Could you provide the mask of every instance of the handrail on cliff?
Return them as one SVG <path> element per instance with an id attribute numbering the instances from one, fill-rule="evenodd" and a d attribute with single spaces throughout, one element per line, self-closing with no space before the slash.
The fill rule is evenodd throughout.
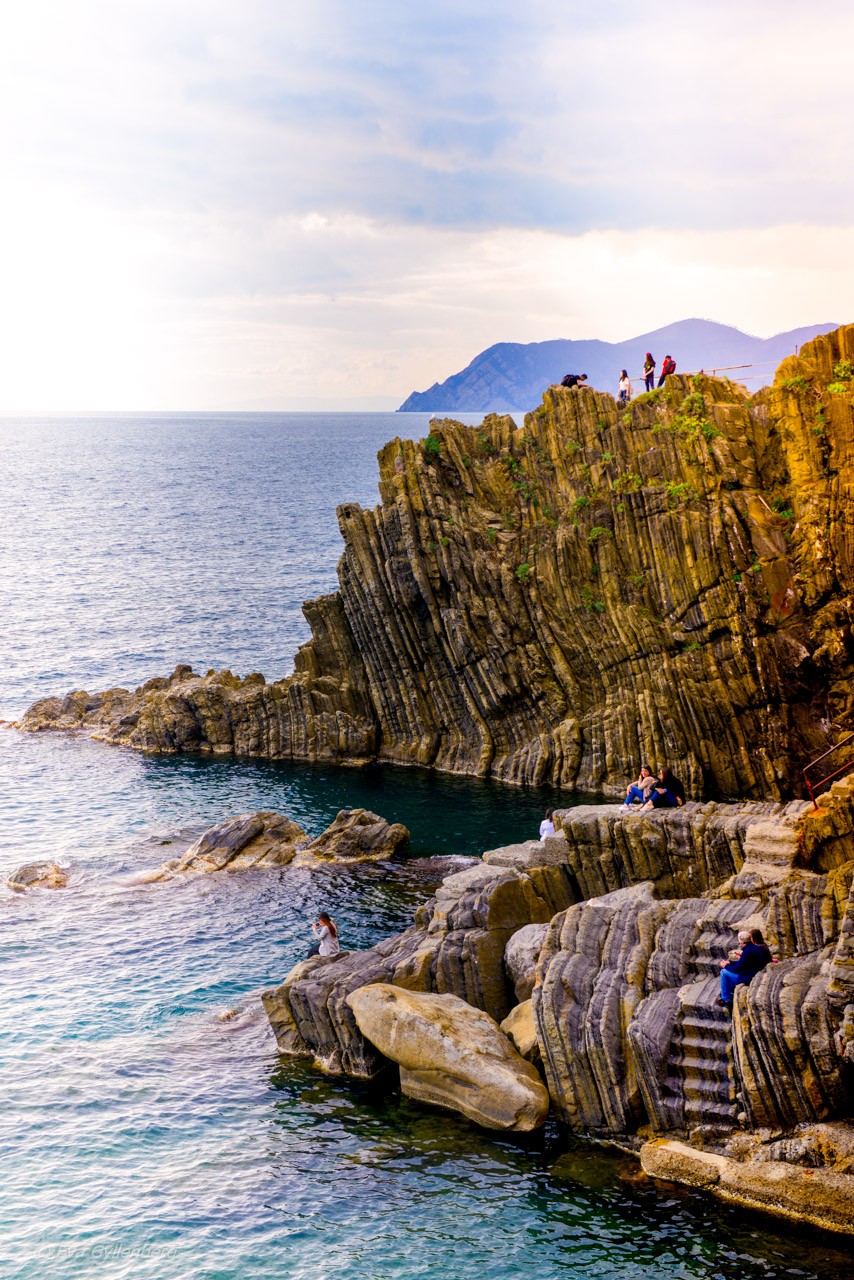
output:
<path id="1" fill-rule="evenodd" d="M 840 767 L 813 783 L 808 776 L 809 771 L 839 749 L 854 742 L 854 732 L 852 732 L 809 763 L 802 771 L 805 785 L 816 810 L 818 807 L 816 797 L 818 790 L 854 767 L 854 760 L 850 759 Z"/>

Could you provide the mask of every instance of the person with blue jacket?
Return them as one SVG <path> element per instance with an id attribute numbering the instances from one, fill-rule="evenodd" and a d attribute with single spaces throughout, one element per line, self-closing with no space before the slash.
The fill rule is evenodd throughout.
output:
<path id="1" fill-rule="evenodd" d="M 721 961 L 720 983 L 721 993 L 717 1003 L 732 1010 L 734 992 L 737 985 L 747 985 L 757 973 L 762 971 L 773 959 L 770 950 L 766 944 L 761 929 L 750 930 L 749 939 L 744 946 L 738 959 L 733 961 Z"/>

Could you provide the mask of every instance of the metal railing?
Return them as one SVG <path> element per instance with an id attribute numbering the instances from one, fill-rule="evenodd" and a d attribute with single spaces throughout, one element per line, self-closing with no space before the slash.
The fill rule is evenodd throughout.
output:
<path id="1" fill-rule="evenodd" d="M 816 797 L 820 789 L 837 778 L 854 769 L 854 732 L 850 732 L 846 737 L 810 762 L 802 771 L 805 785 L 815 808 L 818 808 Z M 809 772 L 835 752 L 847 745 L 851 748 L 852 756 L 846 763 L 816 781 L 810 780 Z"/>

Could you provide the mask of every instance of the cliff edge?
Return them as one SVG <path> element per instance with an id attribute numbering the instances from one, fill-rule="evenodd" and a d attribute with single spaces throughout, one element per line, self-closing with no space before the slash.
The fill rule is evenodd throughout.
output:
<path id="1" fill-rule="evenodd" d="M 642 761 L 672 763 L 695 795 L 775 799 L 799 793 L 800 768 L 834 741 L 834 726 L 851 724 L 854 668 L 854 325 L 817 338 L 780 366 L 773 385 L 750 398 L 738 385 L 717 379 L 670 376 L 665 387 L 622 408 L 607 394 L 551 387 L 520 431 L 511 419 L 491 416 L 475 429 L 450 421 L 434 423 L 425 442 L 393 440 L 379 454 L 381 505 L 370 511 L 349 503 L 337 512 L 344 543 L 337 592 L 304 605 L 313 637 L 296 655 L 294 675 L 269 684 L 257 673 L 240 680 L 226 672 L 195 675 L 185 666 L 140 688 L 44 699 L 25 713 L 22 729 L 77 729 L 142 750 L 222 752 L 300 760 L 416 764 L 525 784 L 615 791 Z"/>

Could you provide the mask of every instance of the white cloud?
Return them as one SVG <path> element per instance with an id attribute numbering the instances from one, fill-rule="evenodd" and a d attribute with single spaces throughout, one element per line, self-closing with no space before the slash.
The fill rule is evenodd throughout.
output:
<path id="1" fill-rule="evenodd" d="M 691 313 L 722 319 L 762 333 L 845 316 L 851 289 L 852 130 L 848 61 L 854 14 L 835 0 L 702 4 L 533 1 L 524 12 L 508 0 L 432 0 L 418 7 L 373 0 L 361 3 L 198 0 L 32 0 L 10 13 L 0 54 L 0 157 L 8 196 L 0 208 L 5 406 L 173 408 L 397 399 L 453 372 L 490 342 L 564 336 L 622 338 Z"/>

